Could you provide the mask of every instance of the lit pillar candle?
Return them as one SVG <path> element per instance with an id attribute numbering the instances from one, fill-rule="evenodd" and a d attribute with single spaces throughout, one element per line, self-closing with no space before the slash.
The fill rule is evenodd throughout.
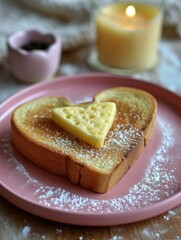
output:
<path id="1" fill-rule="evenodd" d="M 121 3 L 109 5 L 99 9 L 96 15 L 96 23 L 97 41 L 96 43 L 98 58 L 100 62 L 111 67 L 126 69 L 149 68 L 153 67 L 157 61 L 157 47 L 161 32 L 162 20 L 162 13 L 160 9 L 154 5 L 137 3 L 135 4 Z"/>

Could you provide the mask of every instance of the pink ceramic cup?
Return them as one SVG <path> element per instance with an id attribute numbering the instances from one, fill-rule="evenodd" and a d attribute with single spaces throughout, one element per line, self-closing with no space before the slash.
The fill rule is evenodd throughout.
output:
<path id="1" fill-rule="evenodd" d="M 7 42 L 8 50 L 8 56 L 10 65 L 11 73 L 18 79 L 25 82 L 36 82 L 49 79 L 55 74 L 58 69 L 60 63 L 61 57 L 61 51 L 62 49 L 61 44 L 61 40 L 58 36 L 51 34 L 46 34 L 39 32 L 35 30 L 31 30 L 27 31 L 23 31 L 17 32 L 9 37 Z"/>

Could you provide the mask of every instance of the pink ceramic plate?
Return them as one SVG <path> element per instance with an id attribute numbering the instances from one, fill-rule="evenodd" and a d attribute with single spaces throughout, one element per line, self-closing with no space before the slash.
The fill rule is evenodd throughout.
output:
<path id="1" fill-rule="evenodd" d="M 63 77 L 50 81 L 38 84 L 28 88 L 15 95 L 1 105 L 0 112 L 0 192 L 4 197 L 17 206 L 25 210 L 42 217 L 61 222 L 82 225 L 111 225 L 129 223 L 149 218 L 160 214 L 176 206 L 181 203 L 181 174 L 180 167 L 181 145 L 181 98 L 166 90 L 140 80 L 136 80 L 125 77 L 113 76 L 105 74 L 85 74 L 80 76 Z M 139 159 L 126 175 L 112 190 L 105 194 L 96 194 L 69 183 L 66 179 L 54 176 L 42 170 L 31 163 L 13 149 L 11 143 L 10 119 L 12 111 L 16 106 L 33 98 L 51 95 L 62 95 L 75 102 L 85 101 L 90 100 L 93 95 L 102 90 L 119 86 L 127 86 L 141 88 L 151 93 L 157 98 L 158 104 L 158 112 L 156 128 L 152 139 L 143 152 Z"/>

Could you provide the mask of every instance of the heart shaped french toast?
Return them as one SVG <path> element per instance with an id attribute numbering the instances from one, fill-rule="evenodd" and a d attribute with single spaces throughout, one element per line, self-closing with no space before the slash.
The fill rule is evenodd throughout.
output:
<path id="1" fill-rule="evenodd" d="M 119 87 L 102 91 L 96 95 L 91 103 L 74 105 L 63 97 L 44 97 L 32 100 L 17 107 L 13 112 L 11 121 L 12 129 L 12 141 L 17 150 L 30 160 L 42 168 L 54 174 L 66 177 L 73 183 L 99 193 L 105 193 L 115 185 L 126 173 L 140 155 L 144 147 L 152 135 L 156 119 L 157 105 L 155 98 L 150 94 L 142 90 L 124 87 Z"/>

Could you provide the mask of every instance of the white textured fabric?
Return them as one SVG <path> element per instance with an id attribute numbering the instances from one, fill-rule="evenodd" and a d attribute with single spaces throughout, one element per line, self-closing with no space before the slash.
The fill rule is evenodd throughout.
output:
<path id="1" fill-rule="evenodd" d="M 176 26 L 176 29 L 179 36 L 181 37 L 181 0 L 165 0 L 165 20 L 164 24 L 167 25 Z"/>
<path id="2" fill-rule="evenodd" d="M 181 27 L 181 0 L 165 0 L 165 24 L 174 25 L 176 25 L 178 29 Z M 180 35 L 181 37 L 181 32 Z"/>
<path id="3" fill-rule="evenodd" d="M 4 56 L 6 52 L 6 41 L 9 35 L 17 31 L 22 30 L 35 29 L 46 32 L 58 34 L 62 38 L 63 46 L 63 51 L 72 49 L 79 46 L 93 41 L 94 37 L 93 25 L 90 21 L 90 14 L 89 14 L 86 6 L 91 6 L 92 1 L 85 0 L 71 1 L 67 1 L 67 4 L 64 4 L 64 8 L 60 11 L 62 1 L 51 0 L 36 0 L 29 1 L 23 0 L 0 0 L 0 56 Z M 79 2 L 83 2 L 83 4 L 77 5 Z M 37 10 L 44 5 L 40 11 Z M 37 7 L 36 10 L 34 9 L 36 4 Z M 76 6 L 81 6 L 80 9 Z M 25 4 L 20 3 L 24 1 Z M 56 15 L 57 12 L 60 15 Z M 87 5 L 85 4 L 91 2 Z M 53 12 L 57 9 L 55 13 Z M 65 0 L 62 2 L 66 2 Z"/>
<path id="4" fill-rule="evenodd" d="M 61 36 L 63 45 L 63 51 L 70 50 L 86 43 L 90 43 L 95 39 L 94 28 L 91 18 L 97 0 L 0 0 L 0 58 L 6 55 L 6 41 L 9 35 L 19 30 L 36 29 L 41 31 L 55 33 Z M 181 0 L 165 0 L 165 24 L 176 25 L 176 26 L 181 37 Z"/>
<path id="5" fill-rule="evenodd" d="M 95 2 L 92 0 L 30 0 L 20 0 L 21 2 L 30 7 L 44 13 L 48 13 L 49 15 L 56 16 L 63 18 L 66 20 L 76 21 L 77 20 L 85 21 L 86 18 L 90 16 L 91 11 L 93 10 L 94 4 Z"/>

